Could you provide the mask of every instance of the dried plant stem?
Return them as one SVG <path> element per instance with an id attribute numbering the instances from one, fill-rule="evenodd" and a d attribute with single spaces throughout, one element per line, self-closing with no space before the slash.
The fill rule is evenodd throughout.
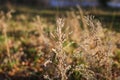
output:
<path id="1" fill-rule="evenodd" d="M 64 27 L 64 23 L 62 19 L 58 19 L 57 22 L 58 27 L 57 28 L 57 33 L 56 33 L 58 37 L 58 48 L 57 49 L 58 53 L 56 55 L 58 59 L 58 67 L 60 72 L 61 78 L 61 80 L 67 80 L 66 72 L 65 67 L 66 69 L 66 62 L 65 64 L 66 55 L 63 49 L 63 45 L 65 37 L 65 35 L 62 31 L 63 27 Z"/>
<path id="2" fill-rule="evenodd" d="M 83 10 L 79 7 L 81 6 L 77 6 L 77 7 L 79 10 L 80 15 L 81 19 L 84 29 L 84 30 L 88 30 L 88 28 L 84 19 Z"/>
<path id="3" fill-rule="evenodd" d="M 7 56 L 10 60 L 10 52 L 8 40 L 7 33 L 7 29 L 5 25 L 3 29 L 3 34 L 5 38 L 5 42 L 7 54 Z"/>

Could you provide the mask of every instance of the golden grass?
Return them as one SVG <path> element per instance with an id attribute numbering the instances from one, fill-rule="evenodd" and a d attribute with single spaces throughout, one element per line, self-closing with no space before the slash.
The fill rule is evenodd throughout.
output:
<path id="1" fill-rule="evenodd" d="M 2 13 L 1 12 L 0 19 L 0 40 L 6 43 L 0 43 L 0 69 L 1 73 L 6 71 L 9 75 L 22 74 L 23 71 L 26 75 L 31 75 L 31 73 L 39 73 L 39 75 L 36 74 L 34 75 L 41 76 L 50 80 L 55 80 L 53 79 L 62 80 L 73 80 L 71 79 L 78 80 L 115 80 L 120 76 L 118 70 L 120 70 L 120 64 L 119 60 L 120 60 L 117 55 L 119 55 L 120 47 L 119 49 L 120 43 L 119 44 L 120 38 L 120 33 L 114 32 L 102 27 L 103 26 L 99 20 L 94 19 L 94 16 L 85 16 L 83 11 L 79 8 L 79 14 L 74 12 L 75 11 L 68 12 L 66 17 L 64 19 L 60 18 L 57 18 L 56 23 L 52 23 L 48 21 L 43 18 L 38 16 L 29 21 L 27 16 L 23 14 L 16 17 L 15 22 L 10 13 L 10 12 L 6 14 Z"/>

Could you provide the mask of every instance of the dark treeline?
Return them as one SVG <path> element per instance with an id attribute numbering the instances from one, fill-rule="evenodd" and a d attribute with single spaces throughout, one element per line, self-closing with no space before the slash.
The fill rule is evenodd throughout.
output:
<path id="1" fill-rule="evenodd" d="M 8 4 L 17 4 L 15 5 L 21 4 L 19 5 L 23 4 L 21 5 L 27 5 L 40 6 L 48 6 L 48 2 L 51 0 L 0 0 L 0 4 L 4 4 L 2 5 L 10 3 Z M 111 1 L 109 0 L 97 0 L 100 4 L 102 6 L 107 6 L 107 2 Z M 71 1 L 75 1 L 73 0 L 68 0 Z M 82 0 L 78 0 L 76 1 L 80 1 Z"/>
<path id="2" fill-rule="evenodd" d="M 4 4 L 2 5 L 10 3 L 8 4 L 19 4 L 22 5 L 20 4 L 27 5 L 35 5 L 33 6 L 38 5 L 46 5 L 47 4 L 47 0 L 0 0 L 0 4 Z"/>

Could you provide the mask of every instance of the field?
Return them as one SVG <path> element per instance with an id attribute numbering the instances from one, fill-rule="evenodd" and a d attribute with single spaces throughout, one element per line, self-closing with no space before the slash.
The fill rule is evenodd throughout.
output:
<path id="1" fill-rule="evenodd" d="M 67 9 L 38 9 L 26 7 L 17 7 L 13 7 L 13 9 L 8 10 L 3 7 L 0 8 L 1 12 L 0 13 L 0 80 L 57 80 L 120 80 L 120 11 L 114 9 L 114 11 L 110 10 L 98 9 L 93 8 L 85 9 L 81 9 L 80 7 L 73 9 L 65 10 Z"/>

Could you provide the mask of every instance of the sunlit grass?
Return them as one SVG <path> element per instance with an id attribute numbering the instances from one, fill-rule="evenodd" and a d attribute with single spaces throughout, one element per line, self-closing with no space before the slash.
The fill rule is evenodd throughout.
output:
<path id="1" fill-rule="evenodd" d="M 77 10 L 67 11 L 60 11 L 59 15 L 56 14 L 56 11 L 49 10 L 29 9 L 25 7 L 26 8 L 20 8 L 18 7 L 14 13 L 8 15 L 8 13 L 1 13 L 0 20 L 0 65 L 0 71 L 3 72 L 7 72 L 9 75 L 16 76 L 17 73 L 22 75 L 23 73 L 27 76 L 31 75 L 33 74 L 37 76 L 41 76 L 48 79 L 57 79 L 68 80 L 66 79 L 75 80 L 81 80 L 85 79 L 90 80 L 95 80 L 99 77 L 99 80 L 105 79 L 106 80 L 112 80 L 112 78 L 118 78 L 114 75 L 118 74 L 117 71 L 120 70 L 120 50 L 119 45 L 120 47 L 119 39 L 120 41 L 120 35 L 119 30 L 120 24 L 116 22 L 114 25 L 115 20 L 114 16 L 118 16 L 117 13 L 113 15 L 113 13 L 106 12 L 102 11 L 98 14 L 97 11 L 85 12 L 80 9 L 76 11 Z M 101 17 L 107 19 L 111 19 L 108 17 L 112 17 L 112 21 L 113 23 L 108 22 L 104 22 L 104 19 L 99 21 L 98 19 L 101 19 Z M 58 18 L 58 16 L 62 16 L 62 18 Z M 112 28 L 116 25 L 116 28 Z M 19 12 L 21 13 L 17 13 L 17 11 Z M 47 15 L 49 16 L 44 16 Z"/>

